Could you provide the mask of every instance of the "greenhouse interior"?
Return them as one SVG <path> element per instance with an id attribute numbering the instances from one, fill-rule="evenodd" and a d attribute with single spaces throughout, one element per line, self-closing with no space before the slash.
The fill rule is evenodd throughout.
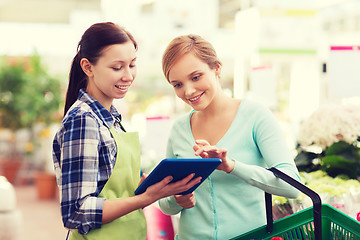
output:
<path id="1" fill-rule="evenodd" d="M 215 209 L 226 212 L 233 211 L 239 213 L 238 219 L 232 219 L 232 229 L 223 226 L 228 222 L 215 214 L 212 225 L 213 231 L 212 238 L 195 237 L 204 229 L 195 230 L 198 223 L 194 223 L 194 230 L 185 229 L 192 214 L 201 220 L 201 214 L 184 208 L 176 214 L 168 214 L 159 206 L 160 200 L 139 208 L 146 221 L 146 240 L 198 239 L 261 239 L 360 239 L 360 66 L 360 1 L 356 0 L 166 0 L 136 0 L 130 1 L 108 0 L 0 0 L 0 240 L 51 240 L 73 239 L 74 232 L 85 239 L 80 230 L 72 229 L 63 214 L 71 190 L 64 192 L 66 177 L 60 178 L 65 171 L 56 161 L 56 137 L 60 129 L 64 130 L 64 110 L 69 82 L 70 70 L 74 56 L 80 52 L 78 45 L 85 31 L 94 24 L 112 22 L 131 33 L 137 44 L 136 55 L 136 77 L 125 97 L 113 98 L 112 105 L 121 116 L 121 124 L 129 132 L 138 132 L 140 171 L 148 175 L 164 159 L 169 157 L 169 139 L 175 140 L 173 128 L 183 116 L 203 111 L 191 106 L 178 94 L 181 90 L 164 75 L 162 63 L 164 53 L 174 37 L 190 34 L 201 36 L 212 44 L 221 62 L 221 74 L 219 82 L 224 93 L 228 98 L 243 103 L 250 101 L 267 108 L 276 121 L 302 186 L 312 190 L 324 205 L 344 218 L 330 217 L 332 224 L 337 221 L 345 238 L 326 235 L 335 228 L 327 229 L 323 215 L 323 237 L 310 238 L 322 224 L 311 223 L 316 227 L 306 231 L 301 225 L 296 225 L 300 232 L 289 234 L 294 238 L 287 238 L 282 223 L 295 224 L 296 218 L 305 216 L 307 209 L 315 208 L 315 201 L 301 190 L 296 198 L 272 194 L 271 207 L 274 233 L 262 233 L 263 229 L 255 228 L 250 231 L 239 223 L 263 217 L 257 216 L 245 220 L 237 206 L 223 206 L 232 203 L 226 196 L 215 197 L 219 204 Z M 206 206 L 201 190 L 208 183 L 204 181 L 193 193 L 196 200 L 194 210 Z M 264 189 L 232 172 L 225 176 L 257 189 Z M 206 179 L 216 190 L 217 168 Z M 235 170 L 241 172 L 241 166 L 250 162 L 245 159 L 235 159 Z M 215 147 L 228 149 L 228 156 L 235 155 L 230 150 L 236 147 L 230 141 L 228 146 L 214 144 Z M 266 159 L 266 151 L 261 149 L 261 143 L 255 142 L 261 159 Z M 251 197 L 249 193 L 239 190 L 228 194 Z M 96 204 L 81 197 L 76 204 Z M 206 158 L 211 155 L 199 156 L 189 152 L 187 158 Z M 99 199 L 97 191 L 84 197 Z M 183 158 L 174 150 L 172 157 Z M 59 152 L 69 151 L 63 144 Z M 269 173 L 276 184 L 281 181 Z M 129 199 L 140 197 L 131 192 Z M 115 235 L 102 239 L 120 239 Z M 175 196 L 169 196 L 180 205 Z M 261 222 L 266 225 L 265 214 Z M 243 134 L 231 132 L 232 136 Z M 275 166 L 258 165 L 264 168 Z M 98 179 L 96 184 L 104 184 Z M 82 184 L 91 184 L 83 180 Z M 205 208 L 201 211 L 212 211 Z"/>

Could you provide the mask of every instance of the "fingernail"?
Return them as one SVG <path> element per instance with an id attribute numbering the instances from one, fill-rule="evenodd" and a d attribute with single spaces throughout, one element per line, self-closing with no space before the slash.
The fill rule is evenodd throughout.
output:
<path id="1" fill-rule="evenodd" d="M 172 181 L 173 179 L 172 175 L 171 177 L 170 175 L 168 178 L 169 181 Z"/>

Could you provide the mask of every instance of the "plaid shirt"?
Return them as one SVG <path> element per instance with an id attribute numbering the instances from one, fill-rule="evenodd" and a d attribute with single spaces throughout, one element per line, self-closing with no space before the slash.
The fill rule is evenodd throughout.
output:
<path id="1" fill-rule="evenodd" d="M 110 112 L 103 107 L 100 103 L 81 89 L 78 96 L 78 99 L 69 110 L 67 115 L 63 119 L 62 124 L 53 141 L 53 160 L 59 188 L 60 192 L 61 206 L 61 212 L 64 226 L 69 229 L 78 229 L 80 234 L 87 234 L 91 229 L 100 228 L 102 223 L 102 207 L 105 199 L 97 197 L 109 178 L 116 160 L 117 150 L 116 144 L 109 130 L 110 126 L 115 126 L 116 130 L 121 131 L 119 122 L 121 117 L 112 105 Z"/>

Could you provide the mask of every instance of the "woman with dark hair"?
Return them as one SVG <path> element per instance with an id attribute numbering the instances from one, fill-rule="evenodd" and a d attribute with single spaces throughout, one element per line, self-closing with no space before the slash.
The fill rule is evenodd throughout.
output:
<path id="1" fill-rule="evenodd" d="M 64 117 L 62 124 L 54 139 L 53 146 L 53 155 L 55 171 L 60 192 L 61 212 L 64 226 L 71 230 L 70 239 L 146 239 L 146 223 L 142 208 L 164 197 L 187 190 L 199 182 L 199 178 L 193 179 L 193 174 L 175 183 L 170 183 L 172 176 L 166 177 L 160 182 L 148 188 L 146 192 L 135 196 L 134 191 L 145 176 L 140 177 L 140 151 L 138 135 L 134 132 L 126 132 L 121 123 L 121 116 L 112 104 L 113 100 L 125 97 L 136 75 L 136 57 L 137 43 L 129 32 L 113 23 L 108 22 L 95 24 L 85 31 L 78 45 L 77 53 L 73 60 L 69 76 L 69 83 L 66 98 Z"/>

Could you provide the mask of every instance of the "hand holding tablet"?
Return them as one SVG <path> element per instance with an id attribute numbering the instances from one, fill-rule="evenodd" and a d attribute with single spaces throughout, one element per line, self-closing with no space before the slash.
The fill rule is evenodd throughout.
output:
<path id="1" fill-rule="evenodd" d="M 161 161 L 142 183 L 139 186 L 135 191 L 135 195 L 141 194 L 146 191 L 148 187 L 160 181 L 169 175 L 173 177 L 172 183 L 180 180 L 193 173 L 195 174 L 194 178 L 201 177 L 201 181 L 193 187 L 186 191 L 178 194 L 184 195 L 193 192 L 213 171 L 221 164 L 221 160 L 217 158 L 169 158 Z"/>

